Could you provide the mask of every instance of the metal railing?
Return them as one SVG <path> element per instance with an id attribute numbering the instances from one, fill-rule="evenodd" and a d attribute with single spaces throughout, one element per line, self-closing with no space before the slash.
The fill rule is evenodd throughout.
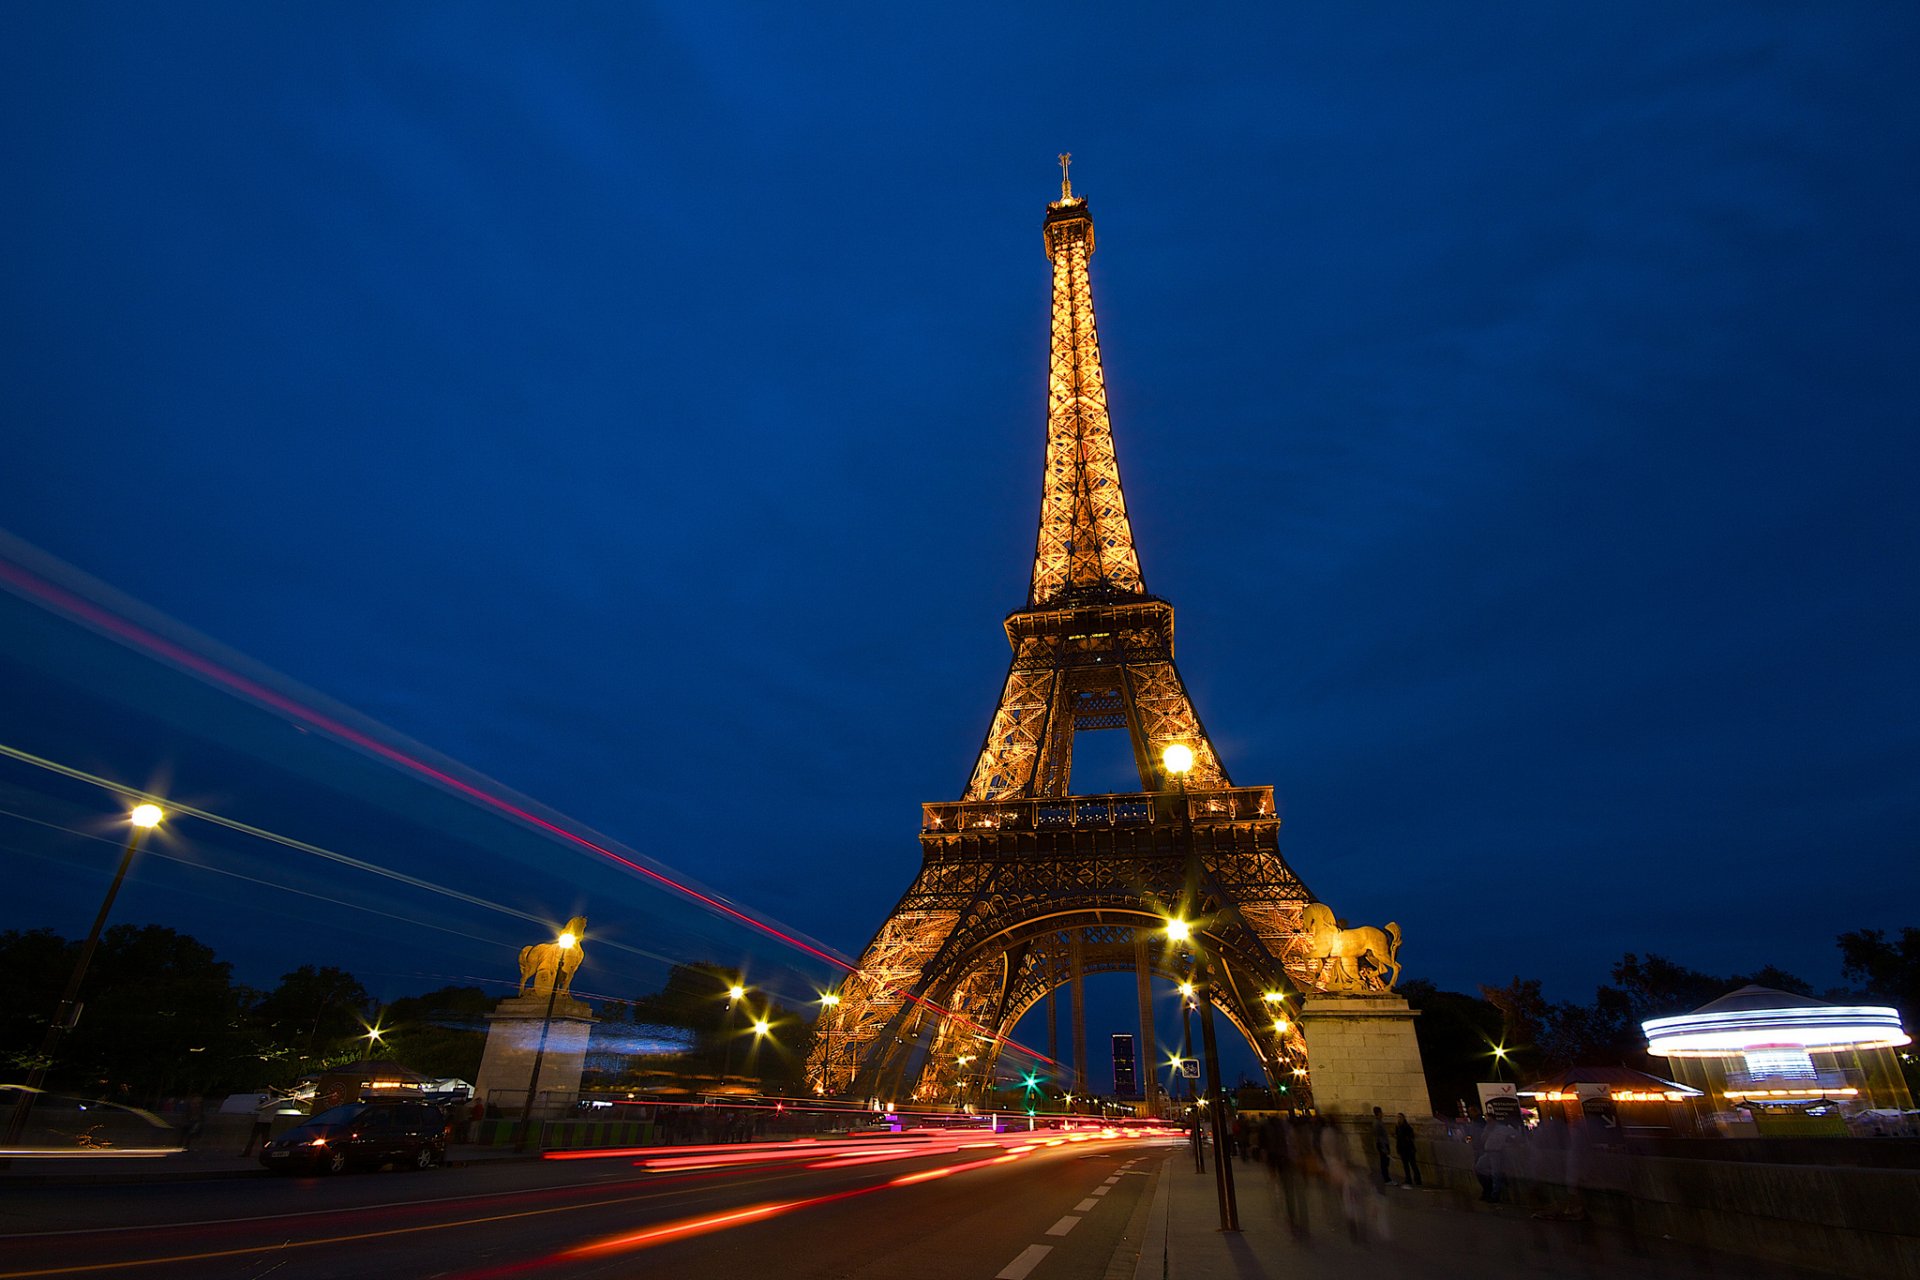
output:
<path id="1" fill-rule="evenodd" d="M 923 833 L 1072 830 L 1180 824 L 1181 793 L 1143 792 L 1095 796 L 960 802 L 939 802 L 923 804 Z M 1189 791 L 1183 796 L 1195 824 L 1276 820 L 1271 786 Z"/>

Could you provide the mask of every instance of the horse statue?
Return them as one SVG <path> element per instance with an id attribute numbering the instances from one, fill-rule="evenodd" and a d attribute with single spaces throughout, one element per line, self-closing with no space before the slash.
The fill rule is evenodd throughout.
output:
<path id="1" fill-rule="evenodd" d="M 1370 926 L 1341 929 L 1331 908 L 1322 903 L 1312 903 L 1303 908 L 1302 923 L 1309 942 L 1309 959 L 1318 961 L 1318 982 L 1329 991 L 1390 991 L 1402 970 L 1397 958 L 1402 936 L 1397 923 L 1389 922 L 1384 930 Z"/>
<path id="2" fill-rule="evenodd" d="M 573 976 L 583 961 L 583 951 L 579 940 L 584 934 L 586 922 L 585 917 L 574 917 L 565 925 L 564 934 L 572 940 L 570 945 L 564 946 L 559 942 L 547 942 L 523 947 L 519 955 L 520 975 L 520 995 L 526 995 L 531 982 L 534 995 L 547 990 L 556 996 L 568 994 Z"/>

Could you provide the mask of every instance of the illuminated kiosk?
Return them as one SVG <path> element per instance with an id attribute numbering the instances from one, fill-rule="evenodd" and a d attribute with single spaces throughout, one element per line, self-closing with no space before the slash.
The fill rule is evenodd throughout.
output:
<path id="1" fill-rule="evenodd" d="M 1841 1006 L 1751 984 L 1687 1014 L 1643 1021 L 1650 1054 L 1669 1059 L 1676 1077 L 1705 1092 L 1724 1132 L 1739 1136 L 1847 1133 L 1846 1119 L 1872 1110 L 1904 1112 L 1913 1107 L 1895 1050 L 1912 1042 L 1893 1007 Z"/>
<path id="2" fill-rule="evenodd" d="M 1700 1131 L 1695 1105 L 1704 1095 L 1700 1089 L 1622 1066 L 1590 1066 L 1565 1069 L 1519 1090 L 1520 1096 L 1532 1099 L 1542 1116 L 1557 1115 L 1570 1124 L 1596 1122 L 1603 1128 L 1617 1128 L 1620 1133 L 1661 1133 L 1692 1136 Z"/>
<path id="3" fill-rule="evenodd" d="M 427 1078 L 395 1062 L 384 1060 L 364 1060 L 330 1068 L 318 1075 L 310 1110 L 314 1115 L 342 1104 L 392 1097 L 422 1097 L 422 1084 Z"/>

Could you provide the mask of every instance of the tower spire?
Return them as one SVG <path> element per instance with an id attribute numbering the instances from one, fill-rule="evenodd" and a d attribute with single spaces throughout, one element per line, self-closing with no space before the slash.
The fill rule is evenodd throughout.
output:
<path id="1" fill-rule="evenodd" d="M 1047 252 L 1053 266 L 1047 445 L 1037 551 L 1028 606 L 1045 607 L 1080 600 L 1144 595 L 1145 590 L 1123 498 L 1108 412 L 1087 263 L 1094 249 L 1093 223 L 1085 198 L 1072 196 L 1069 176 L 1070 152 L 1060 155 L 1063 199 L 1049 205 L 1043 226 Z"/>

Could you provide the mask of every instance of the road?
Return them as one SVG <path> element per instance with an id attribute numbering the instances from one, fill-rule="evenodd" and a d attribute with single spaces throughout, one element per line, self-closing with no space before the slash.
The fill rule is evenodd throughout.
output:
<path id="1" fill-rule="evenodd" d="M 785 1280 L 915 1277 L 927 1280 L 1102 1280 L 1160 1160 L 1178 1148 L 1163 1141 L 1038 1134 L 887 1140 L 800 1148 L 670 1149 L 606 1158 L 503 1162 L 429 1171 L 349 1174 L 334 1178 L 257 1178 L 120 1186 L 8 1188 L 0 1212 L 0 1280 L 47 1276 L 162 1276 L 315 1280 L 327 1277 L 554 1277 L 773 1275 Z"/>

